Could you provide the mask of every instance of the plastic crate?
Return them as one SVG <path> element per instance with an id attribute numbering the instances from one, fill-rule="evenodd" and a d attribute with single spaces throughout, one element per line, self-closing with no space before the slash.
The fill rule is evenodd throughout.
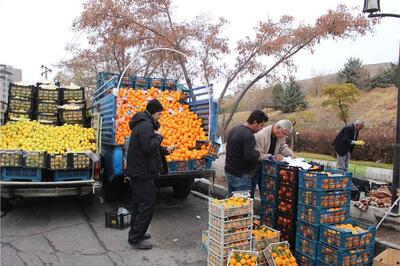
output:
<path id="1" fill-rule="evenodd" d="M 20 112 L 8 111 L 5 113 L 5 117 L 6 121 L 17 121 L 23 119 L 32 119 L 33 116 L 31 115 L 34 113 L 30 112 Z"/>
<path id="2" fill-rule="evenodd" d="M 63 170 L 68 169 L 68 154 L 48 154 L 47 159 L 48 157 L 48 168 L 54 170 Z"/>
<path id="3" fill-rule="evenodd" d="M 85 89 L 82 87 L 76 89 L 64 88 L 61 89 L 62 100 L 66 103 L 72 101 L 84 101 L 85 99 Z"/>
<path id="4" fill-rule="evenodd" d="M 214 227 L 210 225 L 209 228 L 209 237 L 218 243 L 226 243 L 235 242 L 248 239 L 252 237 L 252 228 L 251 224 L 250 226 L 234 229 L 231 229 L 221 230 L 218 228 Z"/>
<path id="5" fill-rule="evenodd" d="M 267 226 L 271 227 L 275 227 L 276 225 L 276 215 L 275 213 L 271 215 L 262 215 L 261 218 L 261 223 Z"/>
<path id="6" fill-rule="evenodd" d="M 275 216 L 276 214 L 276 208 L 275 204 L 271 204 L 268 202 L 264 202 L 266 201 L 261 200 L 261 208 L 260 213 L 267 216 Z"/>
<path id="7" fill-rule="evenodd" d="M 344 190 L 352 188 L 351 184 L 352 174 L 350 173 L 343 174 L 338 172 L 338 170 L 330 169 L 325 172 L 311 172 L 300 170 L 299 178 L 300 180 L 299 186 L 305 188 L 310 188 L 324 191 L 333 190 Z M 327 172 L 333 173 L 330 175 L 328 175 Z"/>
<path id="8" fill-rule="evenodd" d="M 55 170 L 54 173 L 54 181 L 62 181 L 81 180 L 90 180 L 91 178 L 91 170 L 89 169 L 74 169 L 70 170 Z"/>
<path id="9" fill-rule="evenodd" d="M 255 265 L 259 265 L 258 262 L 259 252 L 248 249 L 250 250 L 238 250 L 234 249 L 230 251 L 228 259 L 228 265 L 230 265 L 230 262 L 232 258 L 234 258 L 236 262 L 242 264 L 240 265 L 248 266 Z M 240 263 L 244 258 L 245 262 L 246 263 Z M 248 255 L 248 257 L 245 256 Z"/>
<path id="10" fill-rule="evenodd" d="M 298 204 L 298 219 L 317 225 L 321 224 L 325 224 L 342 223 L 348 219 L 350 214 L 350 210 L 349 206 L 338 207 L 332 208 L 320 208 L 302 205 L 303 204 Z"/>
<path id="11" fill-rule="evenodd" d="M 257 230 L 269 230 L 273 232 L 273 233 L 274 234 L 269 237 L 263 236 L 265 237 L 256 237 L 258 236 L 254 234 L 254 229 L 253 232 L 253 249 L 256 250 L 261 250 L 266 248 L 269 244 L 279 242 L 280 240 L 280 231 L 274 229 L 265 225 L 263 225 Z"/>
<path id="12" fill-rule="evenodd" d="M 298 265 L 305 266 L 315 266 L 316 264 L 316 258 L 317 257 L 313 258 L 307 255 L 300 252 L 296 249 L 295 255 Z"/>
<path id="13" fill-rule="evenodd" d="M 164 79 L 163 82 L 163 88 L 166 90 L 176 90 L 177 86 L 177 80 L 173 79 Z"/>
<path id="14" fill-rule="evenodd" d="M 279 181 L 278 189 L 278 191 L 277 193 L 279 201 L 294 202 L 297 204 L 297 194 L 296 192 L 297 188 L 293 186 L 285 184 L 283 184 Z"/>
<path id="15" fill-rule="evenodd" d="M 1 180 L 6 181 L 24 181 L 39 182 L 41 181 L 42 173 L 42 169 L 36 168 L 32 168 L 12 167 L 1 167 Z"/>
<path id="16" fill-rule="evenodd" d="M 23 167 L 28 168 L 46 168 L 47 164 L 47 153 L 44 151 L 24 151 L 23 154 Z"/>
<path id="17" fill-rule="evenodd" d="M 239 228 L 247 227 L 252 226 L 253 221 L 252 216 L 251 214 L 242 215 L 229 217 L 227 218 L 223 218 L 216 216 L 215 216 L 210 213 L 209 216 L 209 226 L 212 226 L 216 228 L 219 228 L 219 230 L 225 230 Z"/>
<path id="18" fill-rule="evenodd" d="M 149 83 L 150 79 L 145 77 L 135 77 L 133 80 L 133 88 L 136 89 L 145 89 L 143 90 L 149 89 Z"/>
<path id="19" fill-rule="evenodd" d="M 285 232 L 288 233 L 295 232 L 296 226 L 296 218 L 294 217 L 292 217 L 286 214 L 280 213 L 278 212 L 276 217 L 276 224 L 275 228 L 281 231 L 281 233 Z"/>
<path id="20" fill-rule="evenodd" d="M 277 162 L 270 160 L 263 160 L 262 165 L 262 173 L 265 175 L 272 177 L 277 177 L 279 169 L 278 168 L 279 164 Z"/>
<path id="21" fill-rule="evenodd" d="M 332 265 L 338 266 L 353 265 L 367 265 L 373 262 L 372 261 L 374 251 L 374 247 L 372 246 L 350 249 L 346 249 L 342 250 L 320 243 L 319 246 L 317 258 L 318 260 L 317 265 Z"/>
<path id="22" fill-rule="evenodd" d="M 191 168 L 192 164 L 190 160 L 186 160 L 188 161 L 172 161 L 167 163 L 168 167 L 168 170 L 171 172 L 183 172 L 192 170 Z"/>
<path id="23" fill-rule="evenodd" d="M 263 250 L 263 253 L 266 258 L 269 265 L 272 266 L 277 266 L 273 257 L 272 254 L 277 247 L 280 246 L 289 249 L 289 253 L 287 257 L 294 257 L 290 251 L 290 246 L 289 242 L 285 241 L 283 241 L 281 242 L 269 244 L 267 248 Z"/>
<path id="24" fill-rule="evenodd" d="M 297 201 L 293 200 L 292 201 L 282 200 L 278 200 L 278 203 L 276 208 L 278 212 L 285 214 L 292 217 L 295 216 L 297 209 Z"/>
<path id="25" fill-rule="evenodd" d="M 42 124 L 53 125 L 59 125 L 59 119 L 58 114 L 49 114 L 37 113 L 36 116 L 37 121 Z"/>
<path id="26" fill-rule="evenodd" d="M 31 85 L 29 86 L 18 85 L 16 84 L 10 83 L 9 92 L 10 97 L 14 98 L 18 98 L 33 99 L 35 96 L 35 87 Z"/>
<path id="27" fill-rule="evenodd" d="M 315 225 L 298 219 L 296 223 L 297 223 L 297 231 L 296 229 L 297 234 L 304 238 L 314 241 L 319 241 L 320 226 L 319 225 Z"/>
<path id="28" fill-rule="evenodd" d="M 214 160 L 218 157 L 218 152 L 220 148 L 221 145 L 219 143 L 215 142 L 211 142 L 210 144 L 209 142 L 208 148 L 208 152 L 207 157 L 208 157 Z"/>
<path id="29" fill-rule="evenodd" d="M 37 89 L 37 98 L 40 102 L 41 100 L 48 101 L 54 101 L 58 102 L 60 99 L 61 93 L 60 95 L 60 90 L 59 88 L 53 89 L 47 89 L 39 87 Z"/>
<path id="30" fill-rule="evenodd" d="M 212 266 L 225 266 L 227 265 L 227 261 L 228 257 L 227 255 L 223 256 L 216 254 L 208 248 L 207 265 Z"/>
<path id="31" fill-rule="evenodd" d="M 193 170 L 202 170 L 211 169 L 212 165 L 212 160 L 210 158 L 206 157 L 206 158 L 199 159 L 195 159 L 190 161 L 191 164 L 190 169 Z"/>
<path id="32" fill-rule="evenodd" d="M 301 235 L 297 234 L 296 235 L 296 245 L 295 250 L 308 255 L 311 257 L 316 258 L 317 256 L 317 254 L 318 242 L 309 240 L 310 239 L 303 238 Z"/>
<path id="33" fill-rule="evenodd" d="M 335 225 L 321 225 L 320 232 L 320 241 L 331 246 L 341 249 L 346 249 L 360 247 L 366 245 L 374 245 L 375 241 L 376 231 L 376 227 L 354 220 L 348 220 L 343 224 L 350 224 L 358 227 L 366 231 L 365 232 L 359 233 L 355 232 L 351 229 L 342 229 L 336 228 L 337 224 Z"/>
<path id="34" fill-rule="evenodd" d="M 121 230 L 126 228 L 130 226 L 131 214 L 132 216 L 133 211 L 131 207 L 122 207 L 124 208 L 129 212 L 127 213 L 120 213 L 118 216 L 118 212 L 119 208 L 117 209 L 112 210 L 108 212 L 105 212 L 105 227 L 112 228 L 120 229 Z"/>
<path id="35" fill-rule="evenodd" d="M 38 113 L 51 114 L 57 114 L 58 112 L 58 103 L 54 101 L 38 101 L 37 108 L 36 107 Z"/>
<path id="36" fill-rule="evenodd" d="M 92 168 L 92 160 L 87 154 L 83 153 L 69 153 L 69 158 L 68 167 L 72 169 L 88 169 Z"/>
<path id="37" fill-rule="evenodd" d="M 23 152 L 20 150 L 0 150 L 0 166 L 3 167 L 22 167 L 23 163 L 22 158 Z"/>
<path id="38" fill-rule="evenodd" d="M 251 237 L 248 239 L 242 240 L 235 242 L 225 243 L 221 243 L 214 241 L 211 237 L 209 240 L 209 251 L 211 251 L 222 256 L 227 256 L 232 249 L 243 250 L 250 250 L 252 246 L 252 241 Z"/>
<path id="39" fill-rule="evenodd" d="M 284 184 L 292 187 L 296 187 L 298 183 L 298 168 L 280 164 L 281 165 L 278 165 L 279 172 L 278 173 L 278 181 L 280 184 Z"/>
<path id="40" fill-rule="evenodd" d="M 218 204 L 218 200 L 213 199 L 209 197 L 209 213 L 215 216 L 223 218 L 228 217 L 242 215 L 253 214 L 253 199 L 247 198 L 246 201 L 249 202 L 240 206 L 234 206 L 229 208 L 225 208 L 222 204 Z"/>
<path id="41" fill-rule="evenodd" d="M 339 191 L 331 191 L 329 192 L 310 189 L 300 187 L 299 192 L 299 202 L 307 206 L 322 207 L 322 208 L 331 207 L 347 206 L 350 205 L 351 197 L 351 190 Z"/>
<path id="42" fill-rule="evenodd" d="M 86 112 L 84 108 L 82 107 L 79 109 L 75 110 L 59 109 L 60 113 L 60 118 L 62 121 L 67 123 L 73 121 L 84 121 L 86 118 Z"/>
<path id="43" fill-rule="evenodd" d="M 24 99 L 10 98 L 9 101 L 8 106 L 8 110 L 11 112 L 17 112 L 22 113 L 20 112 L 32 113 L 33 109 L 33 100 L 31 99 Z"/>
<path id="44" fill-rule="evenodd" d="M 149 82 L 149 87 L 152 87 L 160 89 L 164 89 L 164 87 L 163 80 L 160 78 L 151 78 L 147 81 Z"/>
<path id="45" fill-rule="evenodd" d="M 277 191 L 278 187 L 277 180 L 266 175 L 262 175 L 262 179 L 263 189 L 270 191 Z"/>
<path id="46" fill-rule="evenodd" d="M 276 206 L 278 201 L 277 192 L 276 190 L 270 190 L 262 189 L 260 197 L 261 197 L 261 200 L 272 205 L 274 205 Z"/>

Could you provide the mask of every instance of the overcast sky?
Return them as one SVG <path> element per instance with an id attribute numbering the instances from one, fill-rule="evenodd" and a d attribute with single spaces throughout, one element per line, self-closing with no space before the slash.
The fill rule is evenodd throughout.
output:
<path id="1" fill-rule="evenodd" d="M 40 78 L 40 68 L 42 64 L 49 66 L 70 55 L 63 50 L 68 42 L 75 41 L 77 35 L 71 29 L 73 19 L 81 13 L 84 1 L 76 0 L 0 0 L 0 23 L 1 27 L 0 50 L 0 64 L 6 64 L 22 69 L 23 80 L 36 81 Z M 225 34 L 229 37 L 232 43 L 249 34 L 258 21 L 268 18 L 276 19 L 285 14 L 294 16 L 298 20 L 312 23 L 316 18 L 330 8 L 334 9 L 340 3 L 344 3 L 348 6 L 358 6 L 361 13 L 363 0 L 282 0 L 278 1 L 272 0 L 239 0 L 235 1 L 229 0 L 177 0 L 173 2 L 176 7 L 175 14 L 180 19 L 188 19 L 199 14 L 206 14 L 216 19 L 221 16 L 225 17 L 231 23 L 226 28 Z M 324 41 L 317 46 L 313 55 L 307 52 L 301 52 L 294 57 L 297 67 L 296 79 L 302 79 L 314 76 L 320 73 L 325 74 L 337 72 L 350 56 L 361 58 L 364 64 L 388 62 L 397 62 L 399 55 L 400 33 L 400 19 L 390 18 L 383 18 L 380 25 L 375 27 L 375 33 L 355 40 Z M 381 0 L 381 12 L 400 13 L 400 0 Z M 85 40 L 82 34 L 76 42 Z"/>

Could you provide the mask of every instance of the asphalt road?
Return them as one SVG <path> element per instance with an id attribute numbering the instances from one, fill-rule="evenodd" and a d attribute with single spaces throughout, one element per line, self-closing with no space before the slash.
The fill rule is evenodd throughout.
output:
<path id="1" fill-rule="evenodd" d="M 10 265 L 14 266 L 23 265 L 95 265 L 206 265 L 207 255 L 201 248 L 201 231 L 207 227 L 208 211 L 207 201 L 190 194 L 187 200 L 175 200 L 172 195 L 172 190 L 164 189 L 159 191 L 156 210 L 149 230 L 152 236 L 151 242 L 155 245 L 152 250 L 142 251 L 132 249 L 127 241 L 128 229 L 122 230 L 106 228 L 104 218 L 105 212 L 117 207 L 119 203 L 102 203 L 97 199 L 91 206 L 84 205 L 74 198 L 52 198 L 23 200 L 17 204 L 15 208 L 1 218 L 1 265 Z"/>

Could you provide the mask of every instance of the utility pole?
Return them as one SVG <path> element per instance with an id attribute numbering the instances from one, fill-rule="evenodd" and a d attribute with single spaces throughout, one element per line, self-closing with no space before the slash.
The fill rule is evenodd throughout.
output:
<path id="1" fill-rule="evenodd" d="M 42 72 L 41 73 L 42 78 L 44 74 L 46 81 L 48 77 L 48 72 L 52 72 L 52 69 L 49 68 L 43 65 L 41 65 Z"/>

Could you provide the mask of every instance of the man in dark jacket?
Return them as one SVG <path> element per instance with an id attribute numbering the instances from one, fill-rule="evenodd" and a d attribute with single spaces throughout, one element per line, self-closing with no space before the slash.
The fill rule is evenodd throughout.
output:
<path id="1" fill-rule="evenodd" d="M 267 115 L 262 110 L 256 110 L 251 113 L 246 123 L 243 124 L 231 129 L 228 134 L 226 148 L 225 171 L 228 181 L 228 196 L 234 191 L 251 191 L 252 183 L 252 177 L 255 173 L 256 163 L 260 155 L 259 151 L 256 150 L 256 144 L 254 134 L 259 131 L 264 127 L 264 123 L 268 121 Z"/>
<path id="2" fill-rule="evenodd" d="M 138 249 L 151 249 L 152 245 L 145 240 L 151 238 L 150 234 L 146 233 L 152 218 L 156 202 L 156 193 L 153 179 L 158 176 L 163 169 L 163 158 L 165 159 L 164 153 L 168 154 L 175 147 L 161 148 L 162 137 L 158 130 L 159 126 L 158 120 L 164 108 L 158 100 L 151 100 L 147 105 L 145 111 L 137 113 L 132 119 L 129 124 L 132 131 L 130 138 L 127 159 L 127 167 L 126 176 L 131 179 L 132 190 L 134 205 L 133 215 L 131 217 L 131 221 L 128 241 L 131 246 Z"/>
<path id="3" fill-rule="evenodd" d="M 351 123 L 343 128 L 336 137 L 333 143 L 337 157 L 337 168 L 342 171 L 347 172 L 351 152 L 352 152 L 355 145 L 364 145 L 365 143 L 361 140 L 357 140 L 360 130 L 364 128 L 365 122 L 361 120 L 357 120 L 355 123 Z"/>

